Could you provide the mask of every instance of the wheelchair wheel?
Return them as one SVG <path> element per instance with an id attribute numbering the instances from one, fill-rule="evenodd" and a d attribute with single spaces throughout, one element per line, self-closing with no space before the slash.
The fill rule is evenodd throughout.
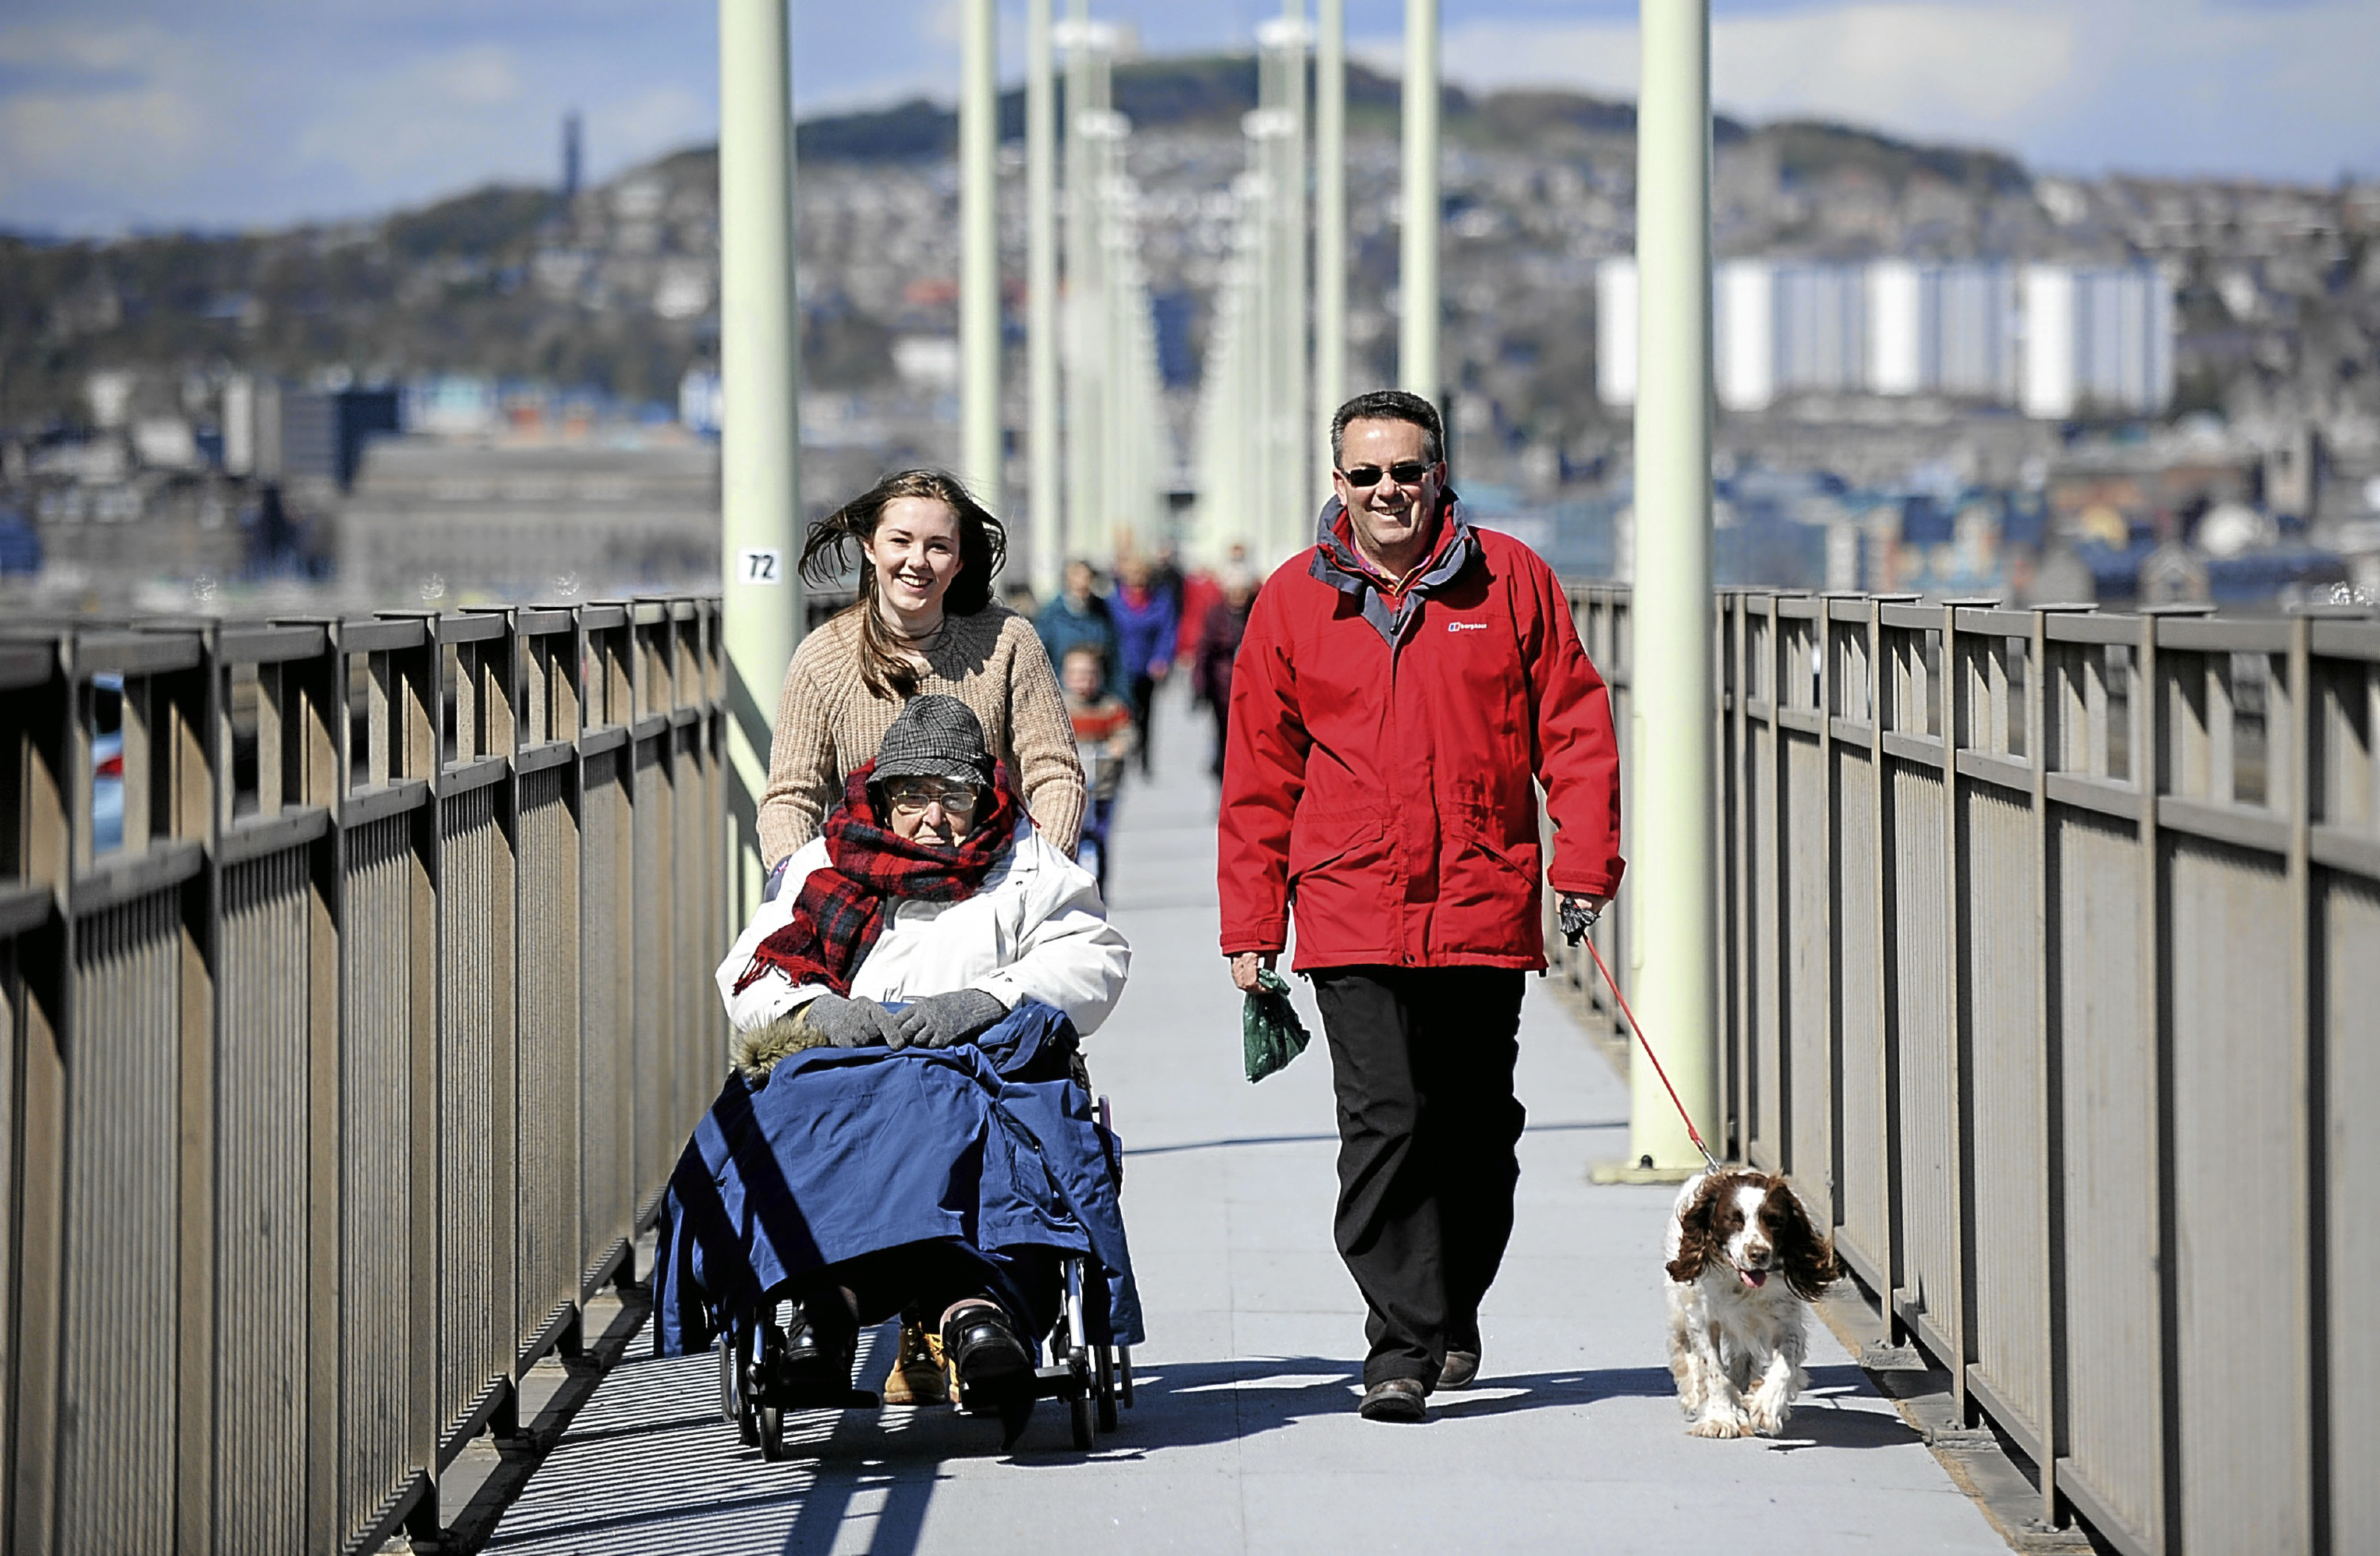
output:
<path id="1" fill-rule="evenodd" d="M 1088 1452 L 1094 1445 L 1093 1403 L 1087 1394 L 1070 1401 L 1070 1418 L 1073 1444 L 1075 1450 Z"/>
<path id="2" fill-rule="evenodd" d="M 784 1458 L 782 1406 L 757 1403 L 754 1397 L 773 1375 L 785 1339 L 776 1321 L 776 1305 L 769 1304 L 757 1318 L 750 1340 L 742 1392 L 746 1414 L 746 1442 L 759 1446 L 763 1461 L 774 1462 Z"/>
<path id="3" fill-rule="evenodd" d="M 1135 1407 L 1135 1392 L 1134 1377 L 1130 1348 L 1126 1346 L 1117 1346 L 1115 1350 L 1121 1404 L 1127 1409 Z"/>
<path id="4" fill-rule="evenodd" d="M 733 1373 L 726 1380 L 733 1391 L 733 1417 L 737 1424 L 739 1441 L 746 1447 L 758 1446 L 760 1441 L 757 1414 L 750 1395 L 750 1365 L 745 1347 L 750 1343 L 749 1336 L 729 1342 L 726 1359 L 722 1364 L 722 1373 Z"/>
<path id="5" fill-rule="evenodd" d="M 1117 1382 L 1112 1346 L 1094 1347 L 1097 1428 L 1102 1433 L 1112 1433 L 1118 1429 Z"/>

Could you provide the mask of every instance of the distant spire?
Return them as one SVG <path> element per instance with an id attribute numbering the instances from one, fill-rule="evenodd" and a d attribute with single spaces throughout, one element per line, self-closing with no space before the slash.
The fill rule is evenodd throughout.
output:
<path id="1" fill-rule="evenodd" d="M 580 114 L 574 109 L 565 115 L 563 134 L 563 159 L 561 198 L 566 202 L 572 200 L 580 189 L 582 166 L 582 133 Z"/>

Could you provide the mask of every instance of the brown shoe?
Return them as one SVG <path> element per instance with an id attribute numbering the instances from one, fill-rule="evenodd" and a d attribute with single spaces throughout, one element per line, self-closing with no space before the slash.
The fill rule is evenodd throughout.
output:
<path id="1" fill-rule="evenodd" d="M 1419 1423 L 1426 1419 L 1427 1410 L 1425 1391 L 1419 1380 L 1409 1378 L 1391 1378 L 1371 1386 L 1366 1390 L 1359 1406 L 1359 1413 L 1365 1419 L 1405 1423 Z"/>
<path id="2" fill-rule="evenodd" d="M 1481 1359 L 1480 1354 L 1475 1350 L 1451 1350 L 1446 1353 L 1437 1385 L 1441 1389 L 1459 1389 L 1470 1385 L 1476 1378 Z"/>
<path id="3" fill-rule="evenodd" d="M 905 1323 L 901 1328 L 898 1354 L 880 1391 L 886 1405 L 900 1404 L 929 1405 L 948 1403 L 940 1336 L 920 1324 Z"/>

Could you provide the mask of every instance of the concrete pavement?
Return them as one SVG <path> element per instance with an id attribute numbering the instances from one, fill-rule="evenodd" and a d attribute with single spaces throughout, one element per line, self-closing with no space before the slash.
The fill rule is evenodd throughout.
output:
<path id="1" fill-rule="evenodd" d="M 999 1455 L 997 1426 L 936 1408 L 790 1417 L 788 1461 L 764 1465 L 715 1414 L 715 1368 L 709 1356 L 656 1362 L 640 1334 L 503 1518 L 488 1549 L 528 1556 L 577 1552 L 1451 1551 L 1940 1550 L 1996 1556 L 2009 1548 L 1823 1326 L 1813 1324 L 1812 1385 L 1783 1440 L 1715 1442 L 1687 1438 L 1664 1360 L 1659 1242 L 1671 1188 L 1590 1185 L 1588 1164 L 1623 1155 L 1627 1089 L 1547 990 L 1534 987 L 1524 1013 L 1520 1088 L 1530 1112 L 1514 1244 L 1483 1314 L 1485 1363 L 1479 1386 L 1437 1396 L 1426 1426 L 1366 1424 L 1354 1414 L 1363 1346 L 1361 1301 L 1330 1246 L 1334 1140 L 1327 1052 L 1320 1046 L 1257 1088 L 1241 1078 L 1238 1002 L 1215 951 L 1211 787 L 1199 759 L 1207 736 L 1175 702 L 1157 738 L 1171 771 L 1125 793 L 1112 899 L 1136 955 L 1129 992 L 1089 1052 L 1129 1150 L 1124 1204 L 1151 1334 L 1138 1359 L 1139 1404 L 1088 1456 L 1071 1450 L 1062 1408 L 1045 1401 L 1015 1455 Z M 873 1387 L 892 1346 L 889 1329 L 873 1335 L 864 1381 Z"/>

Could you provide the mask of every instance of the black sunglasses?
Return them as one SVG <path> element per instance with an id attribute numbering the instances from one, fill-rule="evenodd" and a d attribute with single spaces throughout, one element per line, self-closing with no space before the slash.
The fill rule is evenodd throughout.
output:
<path id="1" fill-rule="evenodd" d="M 1433 467 L 1430 463 L 1418 460 L 1400 461 L 1384 468 L 1377 465 L 1367 464 L 1340 470 L 1340 474 L 1354 488 L 1369 488 L 1377 484 L 1384 474 L 1400 485 L 1414 485 L 1419 483 Z"/>

